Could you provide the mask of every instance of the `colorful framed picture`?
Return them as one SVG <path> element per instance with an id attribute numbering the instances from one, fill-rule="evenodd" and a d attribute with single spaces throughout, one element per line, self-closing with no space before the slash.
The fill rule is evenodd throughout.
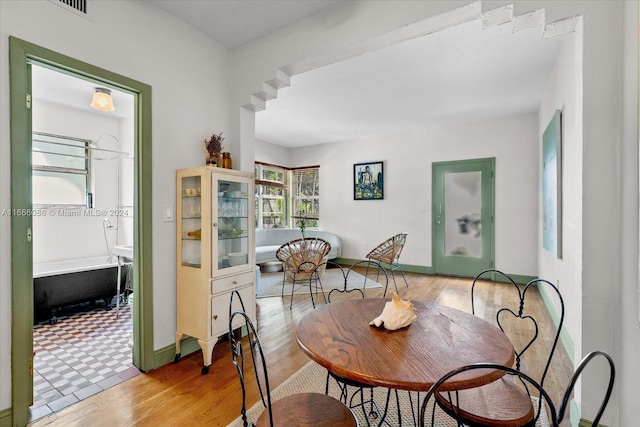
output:
<path id="1" fill-rule="evenodd" d="M 557 109 L 554 115 L 543 134 L 542 179 L 543 214 L 543 247 L 557 258 L 562 258 L 562 158 L 561 123 L 561 111 Z"/>
<path id="2" fill-rule="evenodd" d="M 384 198 L 384 186 L 383 161 L 378 162 L 360 163 L 354 165 L 354 200 L 380 200 Z"/>

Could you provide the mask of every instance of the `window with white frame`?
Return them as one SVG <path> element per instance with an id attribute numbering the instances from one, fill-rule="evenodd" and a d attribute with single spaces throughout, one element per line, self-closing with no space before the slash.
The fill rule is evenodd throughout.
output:
<path id="1" fill-rule="evenodd" d="M 85 206 L 90 186 L 90 141 L 81 139 L 39 132 L 34 132 L 32 136 L 32 199 L 33 205 Z"/>
<path id="2" fill-rule="evenodd" d="M 257 228 L 275 228 L 288 226 L 288 200 L 289 194 L 288 177 L 289 173 L 286 168 L 256 162 L 255 167 L 255 178 L 256 200 L 255 207 L 256 211 L 255 215 Z"/>
<path id="3" fill-rule="evenodd" d="M 304 219 L 306 228 L 317 228 L 319 221 L 319 167 L 317 166 L 291 169 L 279 166 L 256 162 L 255 167 L 256 187 L 256 228 L 299 227 L 300 221 Z"/>
<path id="4" fill-rule="evenodd" d="M 300 222 L 304 221 L 306 228 L 317 228 L 319 220 L 320 191 L 319 186 L 319 166 L 309 167 L 294 169 L 291 171 L 292 177 L 292 205 L 293 207 L 291 215 L 295 226 L 300 226 Z"/>

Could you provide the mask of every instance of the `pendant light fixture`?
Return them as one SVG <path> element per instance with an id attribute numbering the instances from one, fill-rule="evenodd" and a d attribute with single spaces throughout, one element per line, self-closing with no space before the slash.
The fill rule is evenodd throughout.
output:
<path id="1" fill-rule="evenodd" d="M 111 92 L 109 89 L 101 87 L 96 87 L 95 90 L 92 101 L 90 105 L 93 108 L 100 111 L 105 111 L 109 112 L 111 111 L 115 111 L 115 109 Z"/>

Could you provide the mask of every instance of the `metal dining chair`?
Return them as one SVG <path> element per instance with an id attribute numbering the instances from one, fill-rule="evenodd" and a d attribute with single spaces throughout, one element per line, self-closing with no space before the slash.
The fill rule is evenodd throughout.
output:
<path id="1" fill-rule="evenodd" d="M 442 391 L 441 388 L 452 387 L 446 383 L 454 384 L 456 378 L 471 370 L 489 369 L 496 371 L 498 375 L 504 375 L 501 379 L 524 392 L 535 405 L 527 406 L 520 420 L 512 420 L 510 425 L 514 427 L 538 425 L 539 419 L 545 417 L 541 425 L 548 424 L 553 427 L 558 427 L 563 420 L 573 394 L 574 388 L 577 381 L 589 364 L 599 358 L 605 360 L 608 368 L 608 376 L 602 377 L 607 385 L 601 400 L 600 405 L 591 422 L 591 427 L 598 426 L 610 398 L 615 380 L 615 365 L 611 357 L 605 352 L 597 350 L 587 354 L 578 365 L 571 377 L 557 410 L 551 398 L 540 383 L 516 368 L 484 363 L 473 364 L 458 368 L 445 375 L 434 384 L 427 393 L 421 407 L 419 425 L 423 427 L 436 425 L 436 413 L 437 407 L 436 403 L 438 396 L 447 398 L 454 411 L 451 415 L 459 425 L 476 425 L 473 421 L 473 414 L 465 413 L 460 403 L 460 393 L 465 392 L 453 390 Z M 497 416 L 503 411 L 500 396 L 493 396 L 494 398 L 487 401 L 496 417 L 496 422 L 501 423 Z M 579 425 L 587 425 L 584 414 L 581 414 L 582 421 Z M 430 406 L 432 412 L 428 412 Z"/>
<path id="2" fill-rule="evenodd" d="M 242 394 L 241 418 L 244 427 L 280 426 L 285 427 L 298 426 L 305 427 L 354 427 L 358 425 L 356 418 L 349 408 L 339 400 L 325 394 L 317 393 L 299 393 L 286 396 L 276 401 L 272 400 L 266 361 L 256 329 L 245 311 L 244 304 L 238 290 L 232 290 L 229 308 L 229 338 L 232 360 L 239 376 Z M 257 386 L 264 409 L 255 422 L 249 422 L 247 414 L 247 395 L 248 381 L 254 374 Z M 242 336 L 234 332 L 238 317 L 242 320 L 247 334 L 244 345 Z"/>
<path id="3" fill-rule="evenodd" d="M 591 423 L 592 427 L 597 426 L 605 410 L 611 396 L 615 380 L 615 364 L 611 357 L 606 353 L 602 351 L 597 350 L 589 353 L 583 358 L 574 372 L 565 391 L 564 396 L 558 409 L 557 420 L 557 424 L 561 423 L 564 418 L 565 413 L 571 400 L 575 385 L 578 379 L 583 373 L 584 369 L 597 358 L 604 358 L 609 366 L 607 388 L 602 398 L 600 406 Z"/>
<path id="4" fill-rule="evenodd" d="M 496 269 L 489 269 L 481 272 L 474 279 L 471 290 L 472 312 L 476 314 L 476 298 L 475 290 L 478 280 L 490 274 L 504 278 L 507 286 L 512 287 L 516 297 L 512 306 L 504 306 L 498 310 L 495 316 L 496 324 L 512 341 L 515 351 L 515 370 L 524 371 L 525 363 L 524 357 L 526 352 L 535 346 L 540 348 L 540 354 L 546 354 L 541 370 L 531 364 L 525 367 L 527 374 L 535 378 L 542 388 L 564 324 L 564 304 L 562 296 L 556 286 L 544 279 L 533 279 L 525 285 L 519 285 L 508 275 Z M 518 425 L 533 409 L 533 404 L 529 396 L 505 377 L 484 386 L 460 391 L 454 404 L 442 394 L 435 394 L 436 401 L 445 412 L 475 426 L 501 427 Z M 545 339 L 540 339 L 538 322 L 528 309 L 528 302 L 532 297 L 526 298 L 536 292 L 543 293 L 557 307 L 559 319 L 555 333 L 551 338 L 550 347 Z M 496 409 L 501 405 L 500 417 L 496 417 Z"/>
<path id="5" fill-rule="evenodd" d="M 447 414 L 453 418 L 458 426 L 467 425 L 472 426 L 476 425 L 473 414 L 465 411 L 461 402 L 461 394 L 468 390 L 451 390 L 451 384 L 455 384 L 457 378 L 463 378 L 468 371 L 477 370 L 493 370 L 495 376 L 511 387 L 520 390 L 527 396 L 528 404 L 521 408 L 522 412 L 522 419 L 512 420 L 510 426 L 535 426 L 541 416 L 545 413 L 553 426 L 557 426 L 556 419 L 557 419 L 555 406 L 550 396 L 537 381 L 521 371 L 511 367 L 488 363 L 478 363 L 457 368 L 444 375 L 428 390 L 421 405 L 418 425 L 422 427 L 434 427 L 438 425 L 436 411 L 442 407 L 441 403 L 444 399 L 453 410 Z M 489 400 L 484 403 L 488 405 L 487 410 L 496 415 L 500 414 L 502 410 L 500 402 L 500 396 L 488 396 Z M 533 396 L 537 403 L 535 407 L 531 404 Z M 477 420 L 483 423 L 487 420 Z M 543 404 L 546 404 L 543 411 Z"/>

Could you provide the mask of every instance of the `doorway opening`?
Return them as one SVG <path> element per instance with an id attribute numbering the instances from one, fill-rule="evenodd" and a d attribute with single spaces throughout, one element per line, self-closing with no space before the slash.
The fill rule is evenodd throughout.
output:
<path id="1" fill-rule="evenodd" d="M 133 256 L 125 257 L 119 248 L 133 247 L 134 204 L 133 200 L 134 138 L 134 95 L 32 63 L 32 206 L 37 215 L 33 215 L 34 352 L 33 403 L 29 408 L 31 422 L 134 376 L 140 372 L 133 365 L 133 320 L 128 302 L 134 298 L 132 280 Z M 89 104 L 97 90 L 109 94 L 115 105 L 115 111 L 98 110 Z"/>
<path id="2" fill-rule="evenodd" d="M 154 368 L 153 338 L 152 287 L 152 265 L 151 254 L 152 238 L 151 195 L 151 86 L 13 37 L 9 37 L 11 131 L 11 207 L 15 212 L 34 213 L 33 196 L 33 128 L 32 67 L 38 66 L 127 93 L 133 97 L 133 119 L 131 124 L 133 165 L 132 180 L 132 244 L 127 246 L 135 263 L 130 282 L 135 296 L 131 306 L 132 324 L 132 364 L 142 372 Z M 34 242 L 41 237 L 34 234 L 34 214 L 12 216 L 11 223 L 12 318 L 11 375 L 12 418 L 15 425 L 25 425 L 30 421 L 29 408 L 33 402 L 34 345 L 33 341 L 34 311 Z M 98 148 L 108 142 L 106 136 L 103 143 L 95 144 Z M 101 234 L 98 240 L 104 245 L 105 239 Z"/>

